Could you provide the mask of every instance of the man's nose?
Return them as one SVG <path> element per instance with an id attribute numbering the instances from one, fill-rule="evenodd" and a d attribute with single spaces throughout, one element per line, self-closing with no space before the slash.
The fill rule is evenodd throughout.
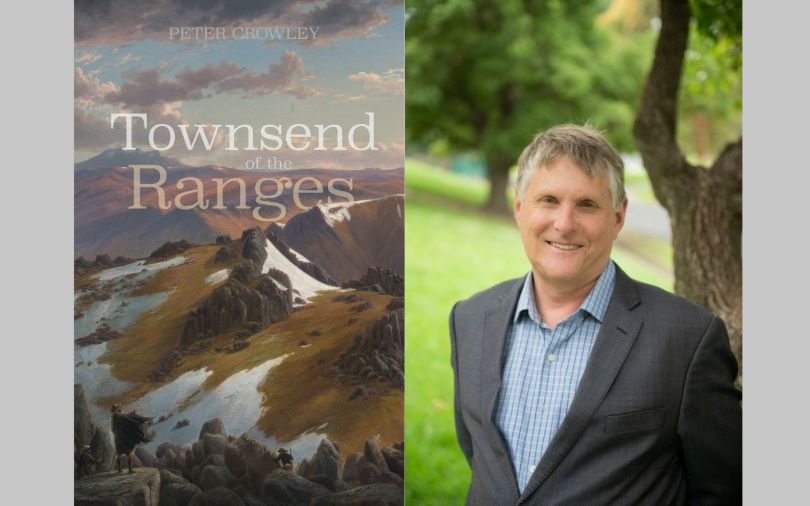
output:
<path id="1" fill-rule="evenodd" d="M 555 230 L 561 233 L 569 233 L 575 231 L 577 228 L 575 209 L 571 206 L 561 205 L 563 206 L 558 207 L 554 222 L 554 226 Z"/>

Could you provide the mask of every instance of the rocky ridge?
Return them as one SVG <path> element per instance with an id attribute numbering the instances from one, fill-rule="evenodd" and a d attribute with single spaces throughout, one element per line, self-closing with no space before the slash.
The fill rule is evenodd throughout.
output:
<path id="1" fill-rule="evenodd" d="M 168 241 L 164 243 L 149 255 L 149 259 L 158 259 L 173 256 L 183 252 L 196 245 L 184 239 L 177 241 Z"/>
<path id="2" fill-rule="evenodd" d="M 311 262 L 303 260 L 297 256 L 283 240 L 280 233 L 281 227 L 274 224 L 265 229 L 266 236 L 283 255 L 300 269 L 315 279 L 329 285 L 338 287 L 340 283 L 332 277 L 323 269 L 319 266 Z"/>
<path id="3" fill-rule="evenodd" d="M 135 261 L 129 257 L 119 256 L 112 260 L 108 254 L 100 254 L 91 262 L 86 259 L 82 256 L 74 260 L 74 276 L 79 276 L 98 269 L 105 269 L 128 264 Z"/>
<path id="4" fill-rule="evenodd" d="M 362 333 L 357 335 L 348 349 L 338 358 L 332 370 L 341 380 L 356 383 L 367 381 L 388 381 L 397 388 L 404 388 L 404 312 L 401 308 L 387 313 L 366 328 Z"/>
<path id="5" fill-rule="evenodd" d="M 366 290 L 398 296 L 404 296 L 404 278 L 391 270 L 384 267 L 377 266 L 368 268 L 366 273 L 357 280 L 352 280 L 342 284 L 342 288 L 352 288 L 360 290 Z"/>
<path id="6" fill-rule="evenodd" d="M 141 484 L 122 487 L 141 491 L 140 497 L 146 497 L 144 482 L 157 494 L 155 498 L 125 504 L 164 505 L 261 505 L 280 506 L 308 504 L 330 505 L 350 504 L 403 505 L 404 473 L 404 442 L 390 447 L 381 447 L 377 436 L 366 441 L 363 452 L 350 453 L 343 466 L 340 445 L 324 438 L 313 456 L 300 462 L 293 472 L 281 469 L 277 463 L 277 453 L 265 446 L 247 432 L 237 437 L 228 434 L 221 420 L 212 419 L 202 425 L 198 439 L 191 446 L 183 447 L 169 443 L 162 443 L 153 455 L 141 447 L 136 450 L 135 475 L 111 473 L 101 473 L 76 481 L 76 496 L 82 498 L 82 504 L 100 504 L 91 501 L 109 496 L 111 489 L 119 488 L 124 481 Z"/>
<path id="7" fill-rule="evenodd" d="M 115 451 L 106 429 L 102 429 L 94 423 L 86 398 L 83 386 L 75 383 L 74 388 L 74 475 L 78 474 L 78 457 L 85 445 L 89 445 L 93 456 L 102 458 L 97 467 L 98 471 L 112 468 Z"/>

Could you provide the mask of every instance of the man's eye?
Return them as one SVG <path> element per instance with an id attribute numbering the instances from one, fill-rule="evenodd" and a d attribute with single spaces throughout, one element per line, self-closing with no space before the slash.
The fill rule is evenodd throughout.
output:
<path id="1" fill-rule="evenodd" d="M 555 204 L 557 201 L 554 197 L 546 196 L 540 199 L 542 203 L 551 204 Z"/>
<path id="2" fill-rule="evenodd" d="M 593 209 L 598 207 L 594 202 L 590 201 L 584 201 L 580 203 L 580 206 L 586 208 Z"/>

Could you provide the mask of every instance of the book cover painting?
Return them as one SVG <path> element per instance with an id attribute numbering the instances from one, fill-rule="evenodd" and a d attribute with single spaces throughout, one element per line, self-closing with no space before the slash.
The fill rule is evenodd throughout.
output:
<path id="1" fill-rule="evenodd" d="M 404 470 L 403 415 L 404 328 L 403 187 L 404 135 L 403 5 L 399 2 L 328 0 L 277 2 L 143 2 L 75 2 L 74 130 L 74 194 L 75 504 L 295 504 L 402 503 Z"/>

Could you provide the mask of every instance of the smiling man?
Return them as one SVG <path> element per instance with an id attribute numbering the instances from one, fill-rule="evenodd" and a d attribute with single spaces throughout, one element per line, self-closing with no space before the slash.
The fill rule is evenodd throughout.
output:
<path id="1" fill-rule="evenodd" d="M 514 213 L 531 270 L 524 278 L 504 282 L 455 305 L 450 318 L 457 438 L 473 472 L 467 505 L 560 504 L 632 504 L 636 505 L 741 504 L 741 424 L 740 395 L 733 385 L 737 370 L 723 322 L 699 306 L 660 289 L 631 280 L 610 258 L 612 246 L 623 226 L 627 208 L 622 158 L 597 131 L 589 127 L 560 125 L 538 135 L 520 157 Z"/>

